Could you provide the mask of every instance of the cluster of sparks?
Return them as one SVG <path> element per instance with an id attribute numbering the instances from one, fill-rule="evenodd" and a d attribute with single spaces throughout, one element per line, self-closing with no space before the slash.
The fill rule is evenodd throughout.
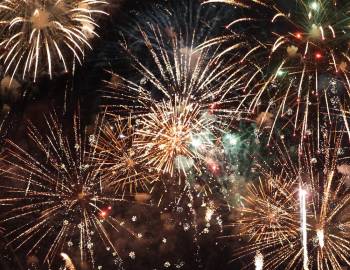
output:
<path id="1" fill-rule="evenodd" d="M 115 256 L 119 256 L 111 233 L 115 232 L 124 227 L 124 222 L 119 220 L 112 215 L 114 205 L 123 203 L 127 201 L 127 197 L 120 192 L 118 193 L 104 183 L 100 165 L 94 158 L 97 154 L 94 144 L 94 136 L 84 139 L 78 116 L 74 117 L 72 137 L 66 136 L 63 128 L 54 114 L 47 119 L 48 135 L 43 137 L 34 126 L 30 126 L 29 133 L 35 148 L 35 155 L 26 151 L 20 146 L 10 141 L 7 142 L 8 146 L 4 154 L 1 170 L 6 181 L 1 184 L 2 193 L 1 204 L 7 204 L 12 206 L 1 218 L 1 223 L 11 228 L 6 235 L 10 243 L 17 248 L 27 247 L 28 255 L 36 252 L 44 241 L 47 246 L 44 261 L 50 264 L 61 250 L 77 246 L 80 251 L 80 262 L 90 261 L 94 265 L 95 244 L 99 240 Z M 18 220 L 22 221 L 20 226 L 14 226 Z M 125 226 L 124 230 L 128 230 Z"/>
<path id="2" fill-rule="evenodd" d="M 52 77 L 55 70 L 68 72 L 73 58 L 81 63 L 84 56 L 84 51 L 86 47 L 91 48 L 89 41 L 91 37 L 96 36 L 95 29 L 97 25 L 95 21 L 95 14 L 104 14 L 100 6 L 108 3 L 101 0 L 78 0 L 74 1 L 60 0 L 10 0 L 4 1 L 0 4 L 0 23 L 2 36 L 0 46 L 2 52 L 0 57 L 5 67 L 5 72 L 12 75 L 19 74 L 24 78 L 28 76 L 35 79 L 41 72 L 46 71 Z"/>
<path id="3" fill-rule="evenodd" d="M 160 29 L 155 25 L 150 25 L 148 30 L 140 30 L 141 39 L 151 58 L 153 65 L 150 69 L 124 44 L 125 50 L 129 52 L 137 73 L 142 76 L 140 83 L 136 83 L 116 74 L 112 74 L 112 79 L 108 83 L 109 88 L 103 92 L 106 100 L 113 102 L 113 106 L 106 102 L 106 107 L 110 114 L 130 114 L 136 119 L 138 127 L 135 131 L 135 145 L 143 154 L 146 163 L 156 168 L 159 172 L 163 172 L 173 176 L 175 172 L 185 173 L 190 167 L 200 168 L 195 163 L 204 159 L 203 153 L 215 140 L 217 131 L 223 128 L 224 120 L 228 120 L 232 113 L 229 107 L 231 101 L 230 92 L 236 81 L 230 76 L 226 77 L 226 71 L 231 67 L 226 60 L 216 61 L 214 56 L 217 51 L 209 50 L 195 51 L 193 40 L 183 40 L 180 34 L 167 36 L 167 32 Z M 170 38 L 170 43 L 165 43 L 164 38 Z"/>
<path id="4" fill-rule="evenodd" d="M 332 111 L 341 109 L 342 102 L 349 97 L 349 46 L 348 42 L 349 36 L 348 29 L 349 19 L 347 15 L 350 8 L 349 4 L 331 0 L 325 0 L 309 1 L 299 0 L 284 4 L 283 1 L 254 1 L 210 0 L 203 3 L 224 3 L 235 6 L 243 10 L 238 17 L 227 26 L 231 33 L 209 40 L 200 46 L 205 48 L 214 44 L 225 44 L 221 56 L 233 55 L 237 60 L 237 66 L 236 70 L 240 70 L 242 82 L 236 110 L 249 114 L 254 114 L 260 111 L 271 113 L 272 121 L 272 132 L 281 119 L 285 119 L 283 127 L 288 125 L 293 127 L 295 135 L 300 134 L 301 139 L 314 132 L 320 135 L 320 123 L 327 121 L 332 122 Z M 257 25 L 266 25 L 266 31 L 262 31 Z"/>
<path id="5" fill-rule="evenodd" d="M 335 136 L 326 135 L 321 155 L 312 145 L 308 144 L 302 152 L 297 161 L 292 161 L 291 156 L 285 156 L 285 152 L 278 148 L 279 163 L 277 172 L 260 168 L 265 176 L 259 183 L 249 185 L 247 193 L 242 199 L 241 216 L 234 226 L 238 227 L 240 237 L 246 238 L 249 244 L 238 250 L 237 255 L 244 256 L 257 253 L 256 260 L 263 261 L 264 269 L 313 269 L 342 269 L 349 266 L 349 259 L 350 251 L 348 245 L 350 238 L 348 230 L 350 220 L 347 212 L 350 198 L 346 182 L 348 177 L 347 165 L 340 165 L 339 152 L 339 146 L 343 135 Z"/>
<path id="6" fill-rule="evenodd" d="M 142 157 L 143 154 L 137 146 L 136 137 L 132 123 L 131 118 L 124 120 L 119 118 L 108 121 L 109 123 L 101 125 L 102 127 L 96 142 L 96 151 L 98 154 L 94 158 L 99 167 L 102 177 L 102 181 L 109 187 L 113 187 L 116 191 L 121 190 L 127 190 L 132 193 L 132 192 L 140 190 L 147 190 L 149 185 L 158 180 L 158 174 L 153 166 L 146 165 Z"/>

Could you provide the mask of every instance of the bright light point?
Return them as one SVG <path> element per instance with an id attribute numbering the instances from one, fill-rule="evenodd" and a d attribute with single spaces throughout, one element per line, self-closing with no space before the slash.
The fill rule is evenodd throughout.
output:
<path id="1" fill-rule="evenodd" d="M 319 5 L 318 2 L 315 1 L 311 3 L 310 6 L 311 9 L 316 11 L 317 10 L 319 9 Z"/>
<path id="2" fill-rule="evenodd" d="M 106 211 L 101 211 L 100 216 L 103 218 L 105 218 L 107 214 Z"/>
<path id="3" fill-rule="evenodd" d="M 300 189 L 299 192 L 300 196 L 306 196 L 307 195 L 307 191 L 303 189 Z"/>
<path id="4" fill-rule="evenodd" d="M 210 220 L 211 220 L 214 213 L 215 212 L 214 209 L 210 208 L 207 208 L 206 212 L 205 217 L 206 222 L 210 222 Z"/>
<path id="5" fill-rule="evenodd" d="M 262 254 L 258 251 L 255 256 L 255 269 L 258 270 L 263 270 L 264 260 L 264 258 Z"/>
<path id="6" fill-rule="evenodd" d="M 317 237 L 319 244 L 320 248 L 322 249 L 324 246 L 325 245 L 324 240 L 324 230 L 322 229 L 318 229 L 317 232 Z"/>
<path id="7" fill-rule="evenodd" d="M 65 260 L 69 258 L 69 257 L 66 253 L 62 253 L 60 254 L 63 259 Z"/>
<path id="8" fill-rule="evenodd" d="M 282 76 L 286 73 L 284 71 L 280 70 L 277 71 L 277 76 Z"/>
<path id="9" fill-rule="evenodd" d="M 207 167 L 210 172 L 214 174 L 218 173 L 220 171 L 220 167 L 218 163 L 217 165 L 217 162 L 214 160 L 210 158 L 205 162 L 207 163 Z"/>
<path id="10" fill-rule="evenodd" d="M 301 39 L 302 37 L 301 33 L 297 33 L 295 34 L 296 38 Z"/>
<path id="11" fill-rule="evenodd" d="M 321 59 L 322 58 L 322 54 L 320 53 L 316 53 L 315 56 L 316 59 Z"/>
<path id="12" fill-rule="evenodd" d="M 239 140 L 238 140 L 237 136 L 236 136 L 232 134 L 226 134 L 224 138 L 224 140 L 225 140 L 231 145 L 235 145 L 237 144 Z"/>
<path id="13" fill-rule="evenodd" d="M 118 137 L 122 139 L 126 138 L 126 136 L 125 135 L 121 133 Z"/>
<path id="14" fill-rule="evenodd" d="M 65 268 L 63 269 L 72 270 L 76 270 L 76 269 L 70 257 L 65 253 L 61 253 L 60 255 L 65 262 Z"/>
<path id="15" fill-rule="evenodd" d="M 200 147 L 202 144 L 202 142 L 200 138 L 192 138 L 191 145 L 196 148 Z"/>
<path id="16" fill-rule="evenodd" d="M 218 166 L 216 164 L 212 164 L 214 165 L 211 165 L 211 168 L 213 172 L 217 171 L 218 170 Z"/>

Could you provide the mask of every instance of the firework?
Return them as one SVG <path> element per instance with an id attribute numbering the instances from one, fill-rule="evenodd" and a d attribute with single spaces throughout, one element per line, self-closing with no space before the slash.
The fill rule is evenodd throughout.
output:
<path id="1" fill-rule="evenodd" d="M 138 127 L 135 131 L 135 146 L 140 149 L 148 163 L 160 171 L 173 175 L 176 171 L 185 172 L 189 166 L 199 168 L 194 161 L 203 159 L 200 153 L 209 145 L 217 130 L 225 125 L 225 120 L 231 121 L 229 105 L 231 101 L 230 92 L 235 83 L 227 73 L 230 68 L 229 62 L 225 60 L 216 61 L 214 56 L 217 51 L 210 49 L 195 51 L 197 37 L 194 29 L 191 35 L 182 33 L 181 28 L 172 30 L 172 35 L 158 26 L 152 24 L 139 29 L 139 36 L 147 56 L 140 57 L 128 47 L 128 43 L 123 45 L 129 56 L 138 77 L 141 77 L 140 81 L 135 81 L 113 73 L 104 95 L 109 113 L 120 115 L 131 114 L 133 118 L 137 118 Z"/>
<path id="2" fill-rule="evenodd" d="M 154 166 L 159 171 L 167 172 L 172 176 L 175 170 L 185 172 L 193 166 L 199 171 L 195 161 L 204 159 L 203 152 L 212 145 L 212 141 L 209 129 L 213 123 L 212 118 L 201 115 L 198 105 L 180 99 L 175 101 L 175 104 L 167 103 L 158 104 L 152 109 L 151 113 L 141 117 L 141 123 L 142 127 L 136 131 L 135 147 L 141 151 L 149 164 Z"/>
<path id="3" fill-rule="evenodd" d="M 295 180 L 285 181 L 284 175 L 279 175 L 275 176 L 271 175 L 268 178 L 259 180 L 259 184 L 252 184 L 248 185 L 247 195 L 243 196 L 242 201 L 243 206 L 240 207 L 241 215 L 237 224 L 240 237 L 247 237 L 250 244 L 247 248 L 245 247 L 239 249 L 236 254 L 238 257 L 243 256 L 252 255 L 258 252 L 260 256 L 264 256 L 264 269 L 276 269 L 282 263 L 278 260 L 294 260 L 294 256 L 300 252 L 297 249 L 295 255 L 292 246 L 300 246 L 300 237 L 299 232 L 300 230 L 298 208 L 298 201 L 296 197 Z M 285 252 L 288 252 L 288 258 L 286 258 Z"/>
<path id="4" fill-rule="evenodd" d="M 349 3 L 331 0 L 313 1 L 305 1 L 301 0 L 285 3 L 281 1 L 246 1 L 244 7 L 240 8 L 236 1 L 226 0 L 221 1 L 211 0 L 204 3 L 223 2 L 238 7 L 237 18 L 227 26 L 232 32 L 204 43 L 202 47 L 210 46 L 214 44 L 227 44 L 221 55 L 235 55 L 238 64 L 233 68 L 241 71 L 243 80 L 237 90 L 241 97 L 236 106 L 236 111 L 243 111 L 253 115 L 260 112 L 271 114 L 271 131 L 283 128 L 288 125 L 293 127 L 295 135 L 300 132 L 301 138 L 311 135 L 313 129 L 320 137 L 320 123 L 324 121 L 332 122 L 332 111 L 339 110 L 343 101 L 349 99 L 348 95 L 350 87 L 349 81 L 348 32 L 349 17 L 346 15 L 350 9 Z"/>
<path id="5" fill-rule="evenodd" d="M 135 48 L 143 43 L 142 37 L 140 40 L 139 30 L 140 28 L 146 32 L 150 30 L 150 25 L 157 25 L 165 37 L 170 39 L 174 38 L 181 39 L 182 46 L 186 46 L 191 47 L 191 45 L 197 46 L 212 36 L 216 35 L 222 31 L 222 23 L 229 23 L 231 18 L 230 14 L 224 6 L 218 7 L 213 7 L 209 5 L 201 5 L 201 1 L 183 0 L 171 0 L 164 2 L 160 5 L 156 3 L 144 6 L 138 9 L 137 16 L 126 22 L 126 26 L 122 27 L 124 35 L 128 42 L 129 46 Z M 149 37 L 154 44 L 159 43 L 151 32 Z"/>
<path id="6" fill-rule="evenodd" d="M 100 10 L 100 6 L 107 3 L 105 1 L 93 0 L 68 1 L 66 0 L 9 0 L 0 4 L 0 24 L 2 28 L 2 39 L 0 45 L 2 52 L 0 57 L 5 65 L 5 73 L 10 73 L 13 77 L 16 73 L 21 74 L 23 78 L 29 75 L 35 80 L 38 74 L 45 69 L 49 74 L 51 78 L 54 70 L 63 70 L 68 72 L 70 62 L 74 57 L 80 64 L 84 56 L 84 50 L 86 47 L 91 48 L 89 44 L 89 38 L 96 35 L 94 29 L 97 25 L 94 20 L 94 15 L 98 13 L 105 13 Z"/>
<path id="7" fill-rule="evenodd" d="M 282 266 L 286 269 L 336 269 L 340 270 L 349 265 L 350 250 L 348 246 L 350 239 L 349 230 L 349 217 L 347 213 L 350 202 L 350 195 L 345 183 L 348 176 L 337 172 L 337 166 L 341 172 L 345 165 L 340 165 L 345 159 L 340 159 L 342 135 L 334 135 L 329 132 L 325 132 L 321 152 L 317 151 L 317 146 L 312 143 L 305 144 L 296 159 L 289 155 L 287 149 L 277 147 L 279 159 L 276 163 L 276 168 L 271 170 L 265 170 L 261 167 L 264 177 L 256 184 L 249 185 L 247 193 L 243 198 L 241 210 L 242 215 L 237 223 L 240 235 L 248 239 L 249 245 L 238 250 L 237 255 L 241 256 L 252 255 L 259 251 L 264 257 L 264 269 L 278 269 Z"/>
<path id="8" fill-rule="evenodd" d="M 255 269 L 258 270 L 262 270 L 263 268 L 263 255 L 259 252 L 257 252 L 255 258 Z"/>
<path id="9" fill-rule="evenodd" d="M 10 245 L 27 250 L 29 254 L 36 252 L 44 257 L 44 261 L 50 264 L 62 250 L 79 250 L 81 262 L 95 264 L 94 255 L 98 247 L 97 243 L 104 245 L 114 256 L 118 256 L 115 242 L 112 238 L 112 233 L 123 228 L 124 223 L 113 216 L 114 207 L 122 205 L 127 199 L 104 186 L 99 165 L 94 160 L 95 150 L 93 146 L 98 138 L 93 134 L 87 137 L 81 127 L 79 118 L 76 114 L 73 123 L 73 129 L 67 129 L 58 122 L 56 115 L 52 114 L 45 120 L 49 132 L 44 136 L 31 124 L 29 128 L 29 135 L 32 141 L 32 151 L 27 151 L 9 140 L 2 161 L 3 180 L 1 184 L 1 191 L 2 195 L 0 202 L 12 205 L 2 214 L 1 221 L 7 229 L 6 237 Z M 43 249 L 39 248 L 44 242 L 47 248 Z M 72 132 L 69 136 L 67 132 Z"/>
<path id="10" fill-rule="evenodd" d="M 306 198 L 307 192 L 303 189 L 300 187 L 299 191 L 300 209 L 300 218 L 301 228 L 302 240 L 303 260 L 303 268 L 304 270 L 308 270 L 308 263 L 309 265 L 308 259 L 308 255 L 307 236 L 307 215 L 306 202 Z"/>
<path id="11" fill-rule="evenodd" d="M 102 125 L 98 140 L 96 142 L 96 150 L 98 154 L 95 156 L 95 160 L 100 168 L 103 181 L 108 187 L 112 187 L 116 190 L 123 189 L 121 190 L 129 189 L 130 192 L 137 191 L 138 189 L 147 190 L 149 185 L 150 184 L 158 180 L 158 175 L 152 166 L 148 166 L 144 161 L 142 157 L 142 153 L 139 148 L 135 147 L 135 142 L 134 127 L 131 118 L 124 120 L 119 118 Z"/>

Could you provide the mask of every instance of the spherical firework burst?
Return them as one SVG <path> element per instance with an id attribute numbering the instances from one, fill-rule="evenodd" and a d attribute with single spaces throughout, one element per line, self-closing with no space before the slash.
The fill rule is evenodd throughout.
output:
<path id="1" fill-rule="evenodd" d="M 140 152 L 140 148 L 135 147 L 135 140 L 134 127 L 131 118 L 124 120 L 117 118 L 102 125 L 102 127 L 99 133 L 99 138 L 96 142 L 96 148 L 97 154 L 94 158 L 100 168 L 102 179 L 106 186 L 115 188 L 117 190 L 121 189 L 123 190 L 127 189 L 132 192 L 133 191 L 148 189 L 149 185 L 160 178 L 153 167 L 146 164 L 142 157 L 143 152 Z"/>
<path id="2" fill-rule="evenodd" d="M 136 132 L 135 146 L 141 150 L 146 161 L 158 170 L 173 175 L 175 171 L 185 171 L 194 165 L 194 159 L 202 159 L 199 153 L 215 136 L 215 131 L 229 118 L 231 112 L 229 108 L 230 99 L 229 92 L 235 83 L 226 72 L 230 68 L 229 63 L 225 60 L 216 61 L 213 57 L 217 51 L 210 49 L 194 51 L 196 32 L 185 35 L 179 30 L 170 36 L 156 25 L 148 25 L 147 28 L 140 28 L 139 35 L 147 56 L 138 57 L 136 53 L 130 50 L 126 43 L 124 47 L 132 60 L 134 69 L 141 81 L 137 82 L 113 73 L 104 95 L 105 99 L 112 101 L 114 105 L 106 103 L 109 112 L 116 114 L 132 114 L 134 118 L 138 118 Z M 149 64 L 144 58 L 149 59 Z M 165 41 L 170 38 L 169 42 Z"/>
<path id="3" fill-rule="evenodd" d="M 210 129 L 214 122 L 212 118 L 205 115 L 201 115 L 200 109 L 198 105 L 179 98 L 173 103 L 169 102 L 165 102 L 158 104 L 152 108 L 150 113 L 142 116 L 140 120 L 141 128 L 136 131 L 135 147 L 139 149 L 147 163 L 155 167 L 158 171 L 162 171 L 173 175 L 174 171 L 180 171 L 185 173 L 190 168 L 194 166 L 198 171 L 199 169 L 195 163 L 199 159 L 204 160 L 204 151 L 212 145 L 213 138 L 210 138 Z"/>
<path id="4" fill-rule="evenodd" d="M 348 176 L 338 172 L 337 167 L 341 163 L 340 159 L 342 135 L 333 135 L 326 132 L 321 149 L 311 143 L 306 144 L 299 153 L 299 157 L 295 160 L 290 154 L 286 156 L 287 148 L 278 148 L 278 159 L 276 168 L 266 173 L 264 166 L 260 168 L 264 175 L 258 184 L 251 185 L 243 199 L 242 214 L 235 226 L 238 226 L 239 235 L 245 237 L 249 244 L 237 251 L 237 256 L 254 255 L 260 251 L 264 258 L 264 269 L 311 269 L 334 269 L 341 270 L 349 266 L 350 250 L 348 246 L 350 239 L 349 229 L 350 219 L 348 212 L 350 205 L 350 194 L 345 184 Z"/>
<path id="5" fill-rule="evenodd" d="M 64 0 L 9 0 L 0 4 L 0 24 L 2 27 L 2 39 L 0 45 L 2 51 L 0 56 L 5 66 L 5 73 L 9 73 L 13 76 L 18 73 L 23 77 L 30 76 L 35 80 L 38 74 L 46 69 L 51 78 L 54 70 L 63 70 L 67 72 L 74 57 L 80 64 L 84 56 L 84 51 L 85 47 L 92 48 L 89 44 L 89 38 L 96 35 L 94 29 L 97 25 L 94 20 L 94 14 L 104 12 L 99 9 L 101 4 L 106 4 L 106 1 L 92 0 L 80 0 L 76 1 Z"/>
<path id="6" fill-rule="evenodd" d="M 234 254 L 239 257 L 250 255 L 254 255 L 258 252 L 266 255 L 265 264 L 266 269 L 275 269 L 286 260 L 291 260 L 299 254 L 299 249 L 294 249 L 293 246 L 300 247 L 300 231 L 298 208 L 298 203 L 296 193 L 297 191 L 294 179 L 285 180 L 285 174 L 277 175 L 270 175 L 266 173 L 265 177 L 259 180 L 258 184 L 249 184 L 247 190 L 247 194 L 242 197 L 242 207 L 239 208 L 240 214 L 238 222 L 235 224 L 239 231 L 238 235 L 248 241 L 248 247 L 239 248 Z M 288 254 L 288 259 L 285 254 Z"/>
<path id="7" fill-rule="evenodd" d="M 44 257 L 45 262 L 50 263 L 63 250 L 73 249 L 80 254 L 80 262 L 96 264 L 94 255 L 101 244 L 115 256 L 118 255 L 112 233 L 123 227 L 124 223 L 113 216 L 114 207 L 118 207 L 126 200 L 123 195 L 118 195 L 111 189 L 105 186 L 101 178 L 100 165 L 95 162 L 93 158 L 95 154 L 94 141 L 98 139 L 95 135 L 90 135 L 89 140 L 83 135 L 78 116 L 74 117 L 73 129 L 70 129 L 71 135 L 67 135 L 67 131 L 58 121 L 56 115 L 51 115 L 47 120 L 48 133 L 44 136 L 32 124 L 28 131 L 33 143 L 33 153 L 28 152 L 18 145 L 9 141 L 2 160 L 3 164 L 1 170 L 4 177 L 1 182 L 1 204 L 11 204 L 10 208 L 2 211 L 1 222 L 7 229 L 6 237 L 12 246 L 28 250 L 28 254 L 35 252 Z M 42 249 L 43 244 L 46 248 Z"/>
<path id="8" fill-rule="evenodd" d="M 349 36 L 348 25 L 350 21 L 347 14 L 350 9 L 349 3 L 345 1 L 324 0 L 310 1 L 297 0 L 288 2 L 276 0 L 256 1 L 244 1 L 244 8 L 236 9 L 237 18 L 226 27 L 233 33 L 210 40 L 202 45 L 204 47 L 216 44 L 229 44 L 222 54 L 234 54 L 237 60 L 237 64 L 235 68 L 241 72 L 242 83 L 239 89 L 241 97 L 236 107 L 237 111 L 244 111 L 249 113 L 269 112 L 272 116 L 272 130 L 278 126 L 283 127 L 278 120 L 284 119 L 286 124 L 293 126 L 295 133 L 300 132 L 302 138 L 310 134 L 314 126 L 316 132 L 320 133 L 320 121 L 332 121 L 332 111 L 339 110 L 343 100 L 349 100 Z M 236 1 L 226 0 L 210 0 L 204 2 L 222 2 L 238 6 Z"/>

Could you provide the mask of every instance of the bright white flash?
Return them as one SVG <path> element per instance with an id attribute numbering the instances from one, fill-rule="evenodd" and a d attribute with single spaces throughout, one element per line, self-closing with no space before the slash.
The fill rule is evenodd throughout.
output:
<path id="1" fill-rule="evenodd" d="M 263 270 L 264 260 L 264 258 L 262 254 L 260 254 L 262 253 L 258 251 L 255 256 L 255 270 Z"/>
<path id="2" fill-rule="evenodd" d="M 319 245 L 321 248 L 321 249 L 323 248 L 325 244 L 324 239 L 324 230 L 322 229 L 318 229 L 317 232 L 317 237 L 319 244 Z"/>
<path id="3" fill-rule="evenodd" d="M 308 259 L 307 240 L 307 224 L 306 205 L 306 198 L 307 192 L 303 189 L 300 187 L 299 193 L 300 203 L 300 211 L 301 227 L 301 231 L 303 251 L 303 268 L 304 270 L 308 270 Z"/>

